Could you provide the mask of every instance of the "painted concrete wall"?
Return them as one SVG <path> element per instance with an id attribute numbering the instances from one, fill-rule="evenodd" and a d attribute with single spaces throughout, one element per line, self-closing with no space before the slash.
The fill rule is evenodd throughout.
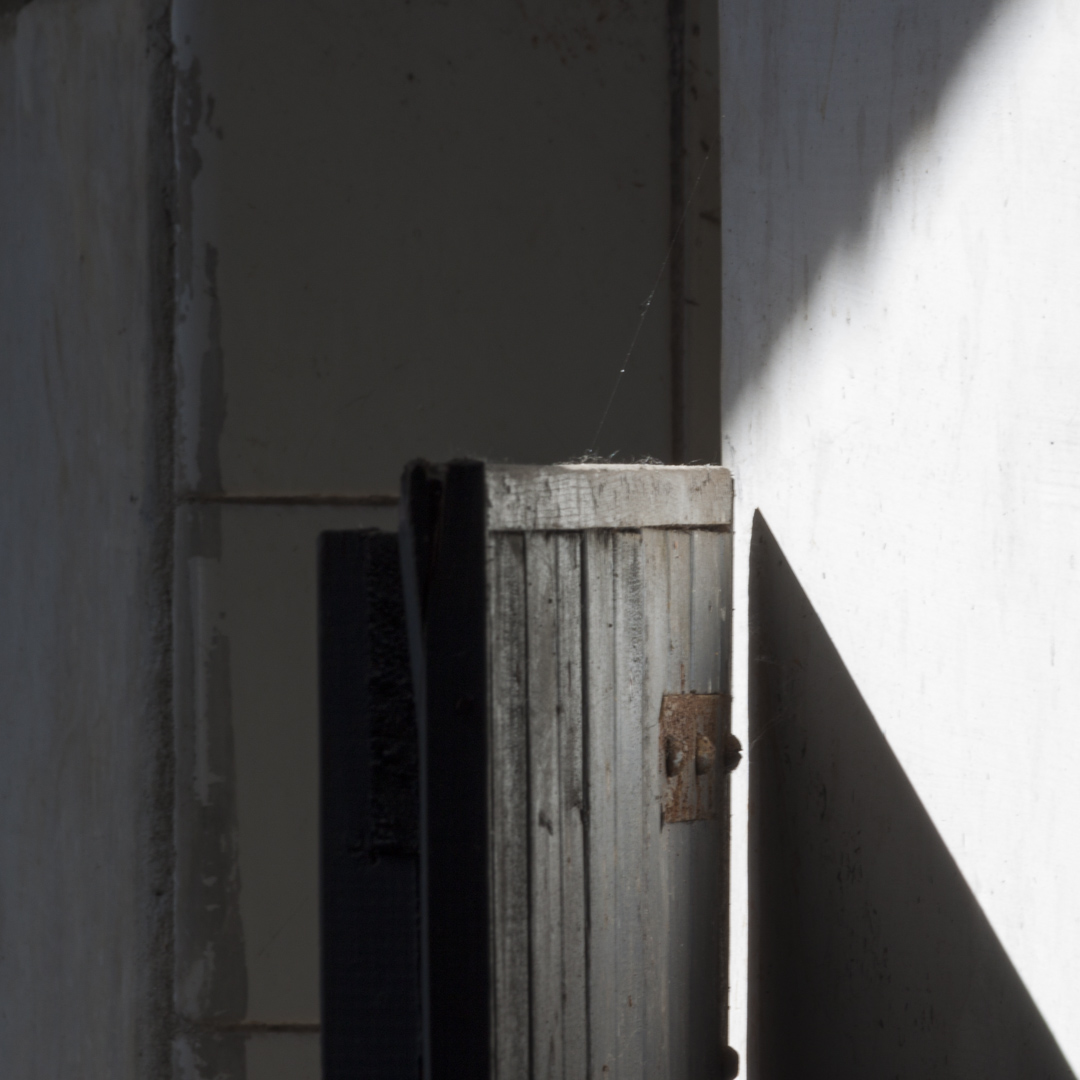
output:
<path id="1" fill-rule="evenodd" d="M 318 772 L 316 549 L 321 530 L 396 526 L 395 508 L 224 505 L 185 506 L 178 515 L 176 605 L 177 837 L 176 1001 L 178 1021 L 174 1054 L 176 1077 L 241 1077 L 289 1080 L 319 1077 Z"/>
<path id="2" fill-rule="evenodd" d="M 167 310 L 162 300 L 168 253 L 161 208 L 163 125 L 155 126 L 154 93 L 161 88 L 164 49 L 157 6 L 126 0 L 40 1 L 0 7 L 0 472 L 0 855 L 0 1073 L 17 1078 L 84 1077 L 106 1079 L 162 1076 L 168 1064 L 171 808 L 168 592 L 171 535 Z"/>
<path id="3" fill-rule="evenodd" d="M 1076 564 L 1080 519 L 1080 258 L 1079 11 L 1056 0 L 871 1 L 862 5 L 726 1 L 722 6 L 724 293 L 723 440 L 737 480 L 742 643 L 735 648 L 741 722 L 751 768 L 737 778 L 749 807 L 749 895 L 737 898 L 749 973 L 734 1026 L 749 1027 L 749 1076 L 1071 1076 L 1080 1065 L 1078 794 L 1080 751 L 1080 581 Z"/>
<path id="4" fill-rule="evenodd" d="M 529 3 L 525 5 L 436 3 L 219 4 L 182 0 L 173 9 L 180 73 L 181 240 L 179 258 L 183 484 L 196 490 L 396 492 L 401 465 L 412 456 L 485 455 L 493 458 L 562 460 L 590 450 L 600 413 L 668 244 L 669 193 L 666 11 L 662 4 Z M 662 289 L 598 451 L 665 457 L 669 447 L 667 400 L 667 299 Z"/>
<path id="5" fill-rule="evenodd" d="M 174 1052 L 180 1077 L 312 1080 L 318 1076 L 316 537 L 322 529 L 397 525 L 392 496 L 407 460 L 473 454 L 499 460 L 555 462 L 590 450 L 609 394 L 667 250 L 671 222 L 669 56 L 666 6 L 663 2 L 378 3 L 174 0 L 173 33 L 177 49 L 177 359 L 178 387 L 176 621 L 178 875 L 176 944 L 179 1029 Z M 671 441 L 669 292 L 663 282 L 596 450 L 667 458 Z M 716 194 L 697 203 L 691 242 L 716 234 Z M 696 244 L 690 276 L 711 272 L 703 243 Z M 691 323 L 688 347 L 700 351 L 709 331 Z"/>

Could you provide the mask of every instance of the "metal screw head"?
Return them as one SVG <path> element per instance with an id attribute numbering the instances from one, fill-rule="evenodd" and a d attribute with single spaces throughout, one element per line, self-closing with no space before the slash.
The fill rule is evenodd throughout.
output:
<path id="1" fill-rule="evenodd" d="M 667 736 L 665 743 L 665 766 L 668 777 L 672 777 L 678 774 L 682 767 L 685 757 L 685 748 L 682 741 L 673 736 Z"/>
<path id="2" fill-rule="evenodd" d="M 727 1046 L 721 1052 L 721 1080 L 733 1080 L 739 1075 L 740 1063 L 739 1054 L 734 1048 Z"/>
<path id="3" fill-rule="evenodd" d="M 712 740 L 703 734 L 699 734 L 697 738 L 695 765 L 697 774 L 702 775 L 712 770 L 715 761 L 716 751 Z"/>
<path id="4" fill-rule="evenodd" d="M 742 757 L 742 749 L 741 744 L 737 737 L 729 732 L 724 737 L 724 746 L 723 759 L 725 772 L 732 772 L 739 764 Z"/>

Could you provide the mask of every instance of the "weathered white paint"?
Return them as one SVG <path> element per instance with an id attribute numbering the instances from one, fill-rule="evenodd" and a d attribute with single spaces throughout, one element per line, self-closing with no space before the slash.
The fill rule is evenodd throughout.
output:
<path id="1" fill-rule="evenodd" d="M 780 3 L 724 5 L 725 260 L 724 459 L 737 476 L 736 731 L 746 733 L 746 589 L 751 517 L 760 508 L 908 778 L 1071 1066 L 1080 1070 L 1080 863 L 1075 856 L 1080 804 L 1080 571 L 1077 566 L 1080 531 L 1080 132 L 1080 8 L 1053 0 L 958 4 L 946 19 L 939 4 L 848 7 L 812 4 L 804 19 Z M 746 893 L 736 897 L 736 972 L 745 966 Z M 735 882 L 746 874 L 744 831 L 736 829 Z M 958 1005 L 940 988 L 938 1023 Z M 746 771 L 736 775 L 736 805 L 746 806 Z M 745 986 L 732 1030 L 746 1029 Z M 844 995 L 839 976 L 821 992 Z M 966 1053 L 958 1027 L 956 1061 Z"/>

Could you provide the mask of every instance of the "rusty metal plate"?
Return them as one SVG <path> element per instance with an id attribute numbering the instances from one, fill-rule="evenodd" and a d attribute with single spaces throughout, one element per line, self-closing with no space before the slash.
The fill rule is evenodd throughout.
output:
<path id="1" fill-rule="evenodd" d="M 660 768 L 665 779 L 662 809 L 664 823 L 712 819 L 716 816 L 724 767 L 720 747 L 721 729 L 721 707 L 728 699 L 723 695 L 689 694 L 668 694 L 662 698 L 660 721 Z"/>

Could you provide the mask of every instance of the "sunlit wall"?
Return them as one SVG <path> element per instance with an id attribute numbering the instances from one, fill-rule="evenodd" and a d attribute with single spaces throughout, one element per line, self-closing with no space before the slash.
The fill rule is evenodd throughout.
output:
<path id="1" fill-rule="evenodd" d="M 760 510 L 870 711 L 1061 1051 L 1075 1071 L 1080 1065 L 1080 859 L 1080 568 L 1080 8 L 1066 0 L 841 3 L 814 0 L 793 12 L 780 2 L 722 4 L 724 264 L 723 443 L 737 486 L 739 637 L 735 646 L 736 727 L 748 742 L 748 568 L 753 513 Z M 735 937 L 733 1039 L 746 1049 L 747 805 L 749 769 L 736 774 Z M 943 1002 L 935 1023 L 974 1023 L 962 1002 Z M 850 993 L 821 974 L 821 994 Z M 875 843 L 889 844 L 889 825 L 878 822 Z"/>

